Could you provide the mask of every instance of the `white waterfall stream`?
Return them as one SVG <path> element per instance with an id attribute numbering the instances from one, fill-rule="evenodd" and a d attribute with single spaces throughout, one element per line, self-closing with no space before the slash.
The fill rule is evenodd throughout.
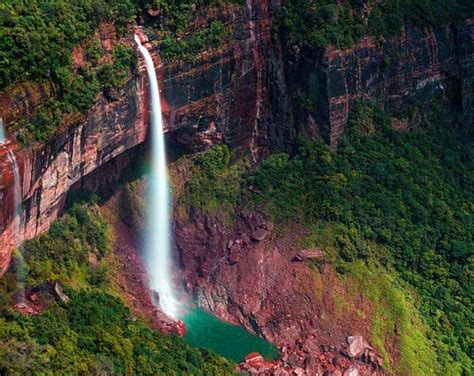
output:
<path id="1" fill-rule="evenodd" d="M 141 43 L 139 38 L 135 34 L 135 40 L 144 59 L 148 75 L 151 106 L 151 135 L 152 141 L 151 160 L 152 168 L 149 178 L 149 189 L 147 223 L 145 242 L 145 260 L 148 270 L 150 289 L 158 292 L 159 298 L 159 305 L 162 311 L 171 317 L 176 318 L 177 314 L 177 301 L 171 276 L 172 259 L 171 248 L 170 217 L 171 205 L 168 178 L 164 133 L 158 82 L 153 61 L 149 51 Z"/>
<path id="2" fill-rule="evenodd" d="M 24 290 L 25 270 L 23 257 L 22 241 L 23 243 L 22 234 L 21 195 L 21 185 L 19 169 L 14 152 L 11 150 L 7 150 L 7 158 L 13 174 L 13 206 L 14 220 L 17 224 L 15 243 L 19 247 L 19 252 L 16 254 L 15 265 L 17 272 L 16 279 L 17 277 L 18 291 L 16 295 L 17 303 L 24 303 L 25 299 Z M 0 119 L 0 145 L 4 145 L 6 142 L 6 135 L 2 117 Z"/>
<path id="3" fill-rule="evenodd" d="M 3 121 L 1 117 L 0 120 L 0 145 L 4 143 L 6 138 L 5 136 L 5 132 L 3 124 Z"/>

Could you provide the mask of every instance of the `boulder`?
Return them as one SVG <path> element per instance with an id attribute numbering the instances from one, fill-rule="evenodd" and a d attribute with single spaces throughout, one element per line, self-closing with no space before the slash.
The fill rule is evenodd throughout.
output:
<path id="1" fill-rule="evenodd" d="M 382 358 L 378 356 L 377 355 L 375 362 L 376 368 L 379 367 L 377 368 L 382 368 L 384 363 L 384 362 L 383 358 Z"/>
<path id="2" fill-rule="evenodd" d="M 352 366 L 344 372 L 343 376 L 359 376 L 359 372 L 357 368 L 358 367 Z"/>
<path id="3" fill-rule="evenodd" d="M 181 337 L 185 335 L 187 331 L 187 329 L 184 322 L 180 320 L 176 320 L 174 326 L 175 324 L 175 331 L 178 336 Z"/>
<path id="4" fill-rule="evenodd" d="M 237 244 L 232 245 L 229 250 L 229 253 L 241 253 L 242 247 L 240 244 L 236 243 Z"/>
<path id="5" fill-rule="evenodd" d="M 263 366 L 265 362 L 264 359 L 261 354 L 257 352 L 255 352 L 248 354 L 244 359 L 245 363 L 251 368 L 255 368 L 257 369 Z"/>
<path id="6" fill-rule="evenodd" d="M 53 288 L 55 295 L 63 302 L 67 302 L 69 301 L 69 297 L 64 293 L 62 288 L 59 282 L 55 282 Z"/>
<path id="7" fill-rule="evenodd" d="M 322 249 L 318 248 L 313 248 L 311 249 L 306 249 L 301 251 L 294 257 L 294 261 L 304 261 L 316 259 L 322 259 L 324 255 Z"/>
<path id="8" fill-rule="evenodd" d="M 253 240 L 258 242 L 263 240 L 269 236 L 270 234 L 271 233 L 267 230 L 261 228 L 259 229 L 258 229 L 252 233 L 252 238 Z"/>
<path id="9" fill-rule="evenodd" d="M 304 369 L 300 367 L 297 367 L 297 368 L 293 370 L 293 375 L 298 376 L 304 376 L 306 373 Z"/>
<path id="10" fill-rule="evenodd" d="M 347 352 L 350 358 L 360 358 L 364 353 L 366 349 L 368 349 L 372 350 L 372 349 L 363 338 L 362 336 L 349 336 L 348 335 L 347 340 L 349 346 Z"/>
<path id="11" fill-rule="evenodd" d="M 236 252 L 237 253 L 231 253 L 228 258 L 228 261 L 230 265 L 233 265 L 239 262 L 241 257 L 240 253 Z"/>

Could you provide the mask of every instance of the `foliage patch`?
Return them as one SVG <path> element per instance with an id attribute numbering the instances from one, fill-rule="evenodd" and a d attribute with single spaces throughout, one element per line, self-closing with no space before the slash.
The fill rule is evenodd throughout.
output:
<path id="1" fill-rule="evenodd" d="M 346 0 L 335 2 L 331 0 L 293 0 L 285 3 L 277 12 L 276 29 L 288 38 L 290 43 L 302 46 L 311 45 L 321 48 L 331 45 L 341 48 L 351 47 L 353 43 L 365 35 L 370 34 L 377 36 L 383 36 L 399 32 L 405 25 L 413 25 L 423 28 L 433 28 L 438 26 L 460 21 L 470 17 L 474 14 L 474 6 L 471 0 L 410 0 L 360 1 Z"/>

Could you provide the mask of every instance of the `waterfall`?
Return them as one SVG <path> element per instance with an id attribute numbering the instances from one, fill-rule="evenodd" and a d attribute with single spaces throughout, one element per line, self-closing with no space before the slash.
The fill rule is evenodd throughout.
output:
<path id="1" fill-rule="evenodd" d="M 151 160 L 152 168 L 149 178 L 149 189 L 147 221 L 145 243 L 145 260 L 148 270 L 150 289 L 159 293 L 159 305 L 162 311 L 171 317 L 176 318 L 177 314 L 177 302 L 171 278 L 171 269 L 172 265 L 171 258 L 170 231 L 170 201 L 166 155 L 158 82 L 153 61 L 149 52 L 141 43 L 139 38 L 135 34 L 135 40 L 145 61 L 148 75 L 151 106 L 151 133 L 152 141 Z"/>
<path id="2" fill-rule="evenodd" d="M 19 170 L 15 155 L 12 150 L 8 150 L 7 158 L 8 158 L 13 174 L 14 181 L 13 202 L 15 217 L 18 224 L 17 231 L 17 235 L 15 241 L 18 246 L 18 251 L 16 254 L 15 263 L 16 268 L 17 290 L 16 297 L 17 303 L 24 304 L 25 302 L 25 280 L 26 274 L 25 263 L 23 258 L 22 235 L 22 224 L 21 201 L 21 190 Z"/>
<path id="3" fill-rule="evenodd" d="M 18 251 L 15 258 L 16 264 L 17 275 L 16 275 L 18 287 L 16 297 L 18 303 L 24 303 L 25 299 L 24 289 L 25 273 L 25 267 L 22 253 L 23 249 L 21 244 L 23 240 L 22 235 L 21 196 L 21 186 L 19 170 L 14 152 L 8 148 L 7 153 L 7 158 L 12 170 L 13 176 L 13 206 L 14 220 L 18 223 L 16 231 L 16 236 L 14 240 L 15 244 L 18 245 Z M 5 148 L 6 138 L 5 130 L 2 117 L 0 119 L 0 145 Z"/>
<path id="4" fill-rule="evenodd" d="M 6 140 L 5 131 L 3 123 L 3 120 L 0 116 L 0 145 L 4 144 Z"/>

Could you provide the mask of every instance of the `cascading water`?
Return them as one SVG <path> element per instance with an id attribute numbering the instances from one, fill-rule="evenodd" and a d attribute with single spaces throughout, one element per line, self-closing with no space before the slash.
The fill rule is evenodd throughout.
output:
<path id="1" fill-rule="evenodd" d="M 13 151 L 9 150 L 7 156 L 12 169 L 14 180 L 14 187 L 13 202 L 15 215 L 18 225 L 17 229 L 16 244 L 18 244 L 18 252 L 16 253 L 15 262 L 17 285 L 17 290 L 16 297 L 17 303 L 25 303 L 25 291 L 24 287 L 25 283 L 25 263 L 23 259 L 22 234 L 21 200 L 19 169 Z"/>
<path id="2" fill-rule="evenodd" d="M 3 124 L 3 120 L 4 119 L 0 118 L 0 145 L 4 143 L 6 139 L 5 132 Z"/>
<path id="3" fill-rule="evenodd" d="M 25 299 L 24 291 L 25 269 L 22 253 L 23 250 L 21 245 L 22 241 L 21 197 L 20 175 L 15 155 L 12 150 L 7 150 L 7 157 L 12 170 L 14 187 L 13 188 L 13 210 L 17 226 L 15 242 L 19 246 L 19 251 L 16 255 L 15 261 L 15 265 L 17 273 L 16 277 L 18 286 L 16 297 L 18 303 L 24 303 Z M 0 145 L 4 145 L 6 142 L 6 135 L 2 117 L 0 119 Z"/>
<path id="4" fill-rule="evenodd" d="M 170 212 L 170 200 L 166 159 L 166 154 L 158 82 L 153 61 L 149 51 L 141 43 L 139 37 L 135 34 L 135 40 L 145 61 L 149 82 L 151 106 L 152 147 L 151 154 L 152 171 L 149 177 L 149 200 L 147 220 L 145 252 L 145 259 L 148 269 L 150 289 L 158 292 L 159 298 L 159 305 L 163 312 L 176 319 L 177 314 L 177 303 L 171 277 Z"/>

